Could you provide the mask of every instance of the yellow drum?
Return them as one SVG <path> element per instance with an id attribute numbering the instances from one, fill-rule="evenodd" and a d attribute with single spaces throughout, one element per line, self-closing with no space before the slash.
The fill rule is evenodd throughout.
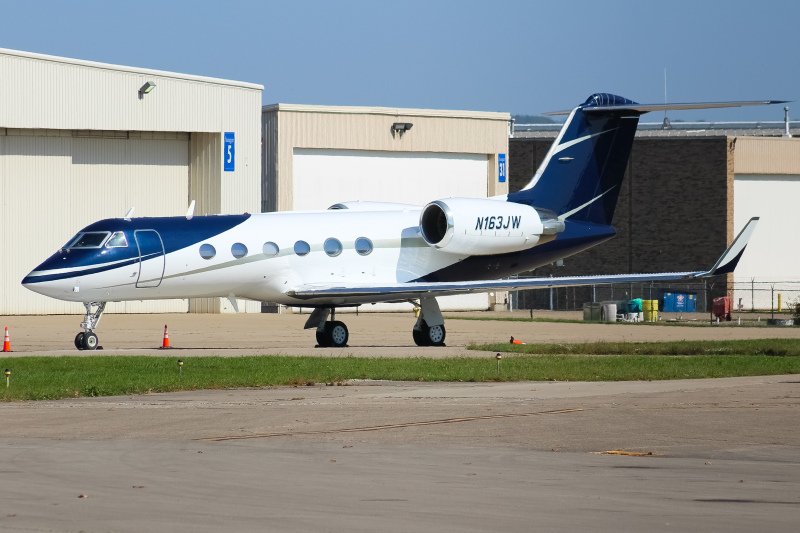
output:
<path id="1" fill-rule="evenodd" d="M 658 300 L 642 300 L 642 308 L 645 322 L 656 322 L 658 319 Z"/>

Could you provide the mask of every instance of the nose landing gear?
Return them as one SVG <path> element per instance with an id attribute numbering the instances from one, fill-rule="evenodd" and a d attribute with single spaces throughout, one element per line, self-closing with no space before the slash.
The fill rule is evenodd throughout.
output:
<path id="1" fill-rule="evenodd" d="M 98 348 L 99 341 L 98 337 L 93 331 L 97 326 L 105 307 L 106 302 L 83 302 L 86 309 L 86 314 L 83 321 L 80 325 L 85 331 L 77 334 L 75 338 L 75 345 L 78 350 L 94 350 Z"/>

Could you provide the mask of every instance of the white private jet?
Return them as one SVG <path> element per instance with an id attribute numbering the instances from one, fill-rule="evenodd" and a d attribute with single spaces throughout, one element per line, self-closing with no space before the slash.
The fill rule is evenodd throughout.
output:
<path id="1" fill-rule="evenodd" d="M 417 301 L 422 311 L 412 331 L 416 345 L 444 345 L 446 331 L 436 297 L 453 294 L 609 283 L 696 279 L 733 271 L 758 221 L 752 218 L 718 262 L 708 271 L 545 278 L 503 279 L 577 253 L 612 238 L 616 232 L 610 225 L 640 115 L 650 111 L 726 107 L 780 103 L 771 101 L 643 105 L 613 94 L 595 94 L 571 111 L 552 113 L 569 115 L 542 164 L 526 187 L 516 193 L 483 199 L 445 198 L 421 206 L 373 202 L 343 202 L 323 211 L 230 215 L 192 216 L 194 202 L 185 216 L 148 218 L 105 219 L 87 226 L 21 281 L 28 289 L 60 300 L 83 302 L 87 312 L 75 341 L 76 348 L 94 350 L 98 344 L 96 329 L 107 301 L 183 298 L 228 297 L 236 309 L 236 297 L 315 309 L 304 326 L 315 329 L 319 346 L 346 347 L 350 333 L 343 322 L 335 320 L 335 308 L 375 302 Z"/>

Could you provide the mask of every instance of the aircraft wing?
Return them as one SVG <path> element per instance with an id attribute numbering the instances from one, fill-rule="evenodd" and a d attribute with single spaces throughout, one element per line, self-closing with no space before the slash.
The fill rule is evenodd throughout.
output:
<path id="1" fill-rule="evenodd" d="M 346 285 L 333 283 L 300 285 L 286 293 L 290 296 L 301 299 L 310 299 L 327 297 L 342 298 L 375 299 L 373 301 L 385 301 L 417 298 L 421 296 L 440 296 L 498 290 L 519 290 L 541 288 L 595 285 L 599 284 L 662 281 L 690 280 L 728 273 L 733 271 L 738 263 L 755 228 L 759 218 L 754 216 L 712 268 L 706 271 L 697 271 L 666 273 L 555 277 L 536 277 L 511 279 L 444 282 L 414 282 L 378 285 Z"/>
<path id="2" fill-rule="evenodd" d="M 664 281 L 694 279 L 705 272 L 682 272 L 678 273 L 616 275 L 526 278 L 451 282 L 415 282 L 380 285 L 365 285 L 309 284 L 300 286 L 288 291 L 288 295 L 296 298 L 307 299 L 330 297 L 352 298 L 357 297 L 374 297 L 380 300 L 400 300 L 416 298 L 422 296 L 441 296 L 498 290 L 518 290 L 555 287 L 580 286 L 625 282 Z"/>

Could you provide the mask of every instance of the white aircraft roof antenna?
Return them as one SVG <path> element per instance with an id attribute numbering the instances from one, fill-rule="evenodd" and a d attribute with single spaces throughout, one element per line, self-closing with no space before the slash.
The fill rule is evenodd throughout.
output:
<path id="1" fill-rule="evenodd" d="M 187 220 L 191 220 L 193 217 L 194 210 L 196 201 L 194 200 L 193 199 L 187 211 L 186 216 Z"/>
<path id="2" fill-rule="evenodd" d="M 134 212 L 135 208 L 136 207 L 131 207 L 128 211 L 124 216 L 124 220 L 129 221 L 130 221 Z"/>

